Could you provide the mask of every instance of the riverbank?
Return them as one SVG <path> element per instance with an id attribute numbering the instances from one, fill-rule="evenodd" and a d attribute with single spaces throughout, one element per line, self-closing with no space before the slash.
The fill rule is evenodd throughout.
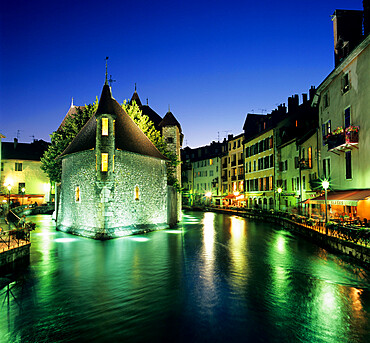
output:
<path id="1" fill-rule="evenodd" d="M 231 214 L 237 215 L 244 218 L 263 221 L 275 224 L 303 237 L 313 242 L 323 248 L 334 253 L 344 254 L 368 270 L 370 270 L 370 229 L 361 229 L 346 228 L 330 225 L 325 226 L 325 223 L 317 221 L 310 221 L 303 217 L 287 213 L 250 209 L 232 209 L 208 207 L 206 208 L 190 208 L 188 207 L 183 210 L 204 211 L 209 211 L 218 213 Z"/>

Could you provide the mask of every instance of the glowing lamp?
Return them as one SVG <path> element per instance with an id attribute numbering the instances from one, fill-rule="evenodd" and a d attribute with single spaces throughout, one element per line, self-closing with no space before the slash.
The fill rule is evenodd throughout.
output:
<path id="1" fill-rule="evenodd" d="M 329 187 L 329 181 L 325 180 L 323 181 L 322 182 L 322 186 L 326 191 Z"/>
<path id="2" fill-rule="evenodd" d="M 277 190 L 277 191 L 279 194 L 282 193 L 282 188 L 280 186 Z"/>
<path id="3" fill-rule="evenodd" d="M 212 193 L 210 192 L 208 192 L 204 195 L 209 198 L 212 196 Z"/>

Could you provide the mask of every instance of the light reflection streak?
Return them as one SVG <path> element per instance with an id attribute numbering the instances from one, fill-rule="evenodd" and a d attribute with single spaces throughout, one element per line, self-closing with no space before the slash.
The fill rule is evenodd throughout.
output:
<path id="1" fill-rule="evenodd" d="M 232 285 L 234 288 L 234 292 L 240 293 L 242 291 L 248 271 L 247 270 L 247 257 L 245 254 L 245 245 L 246 247 L 245 237 L 246 221 L 241 218 L 232 216 L 230 219 L 230 231 L 231 235 L 230 240 L 230 257 L 231 259 L 230 268 L 233 276 L 232 281 Z"/>

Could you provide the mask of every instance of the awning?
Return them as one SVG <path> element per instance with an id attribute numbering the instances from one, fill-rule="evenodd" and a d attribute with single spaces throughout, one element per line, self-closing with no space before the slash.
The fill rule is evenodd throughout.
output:
<path id="1" fill-rule="evenodd" d="M 225 197 L 223 198 L 226 199 L 234 199 L 235 197 L 235 195 L 234 194 L 230 194 Z"/>
<path id="2" fill-rule="evenodd" d="M 327 193 L 327 200 L 328 204 L 333 205 L 357 206 L 358 201 L 365 200 L 370 197 L 370 189 L 362 189 L 360 190 L 355 190 L 335 191 L 331 191 Z M 325 204 L 325 194 L 315 198 L 305 200 L 305 203 L 314 204 Z"/>

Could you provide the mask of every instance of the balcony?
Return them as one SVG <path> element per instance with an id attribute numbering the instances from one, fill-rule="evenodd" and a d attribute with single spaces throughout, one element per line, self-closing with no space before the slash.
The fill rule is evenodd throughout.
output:
<path id="1" fill-rule="evenodd" d="M 298 162 L 300 162 L 300 167 L 302 170 L 311 169 L 312 169 L 312 161 L 311 159 L 311 164 L 308 159 L 302 159 Z"/>
<path id="2" fill-rule="evenodd" d="M 359 136 L 359 126 L 350 126 L 343 130 L 335 134 L 330 135 L 326 137 L 326 142 L 328 147 L 328 151 L 336 152 L 337 151 L 346 151 L 350 150 L 354 148 L 358 148 Z"/>
<path id="3" fill-rule="evenodd" d="M 238 161 L 238 165 L 243 165 L 243 159 L 239 159 Z"/>
<path id="4" fill-rule="evenodd" d="M 239 174 L 238 176 L 238 180 L 243 180 L 244 179 L 244 175 L 243 174 Z"/>
<path id="5" fill-rule="evenodd" d="M 232 175 L 231 178 L 232 181 L 234 181 L 238 178 L 237 177 L 236 175 Z"/>
<path id="6" fill-rule="evenodd" d="M 231 167 L 235 167 L 236 165 L 236 160 L 231 162 Z"/>

